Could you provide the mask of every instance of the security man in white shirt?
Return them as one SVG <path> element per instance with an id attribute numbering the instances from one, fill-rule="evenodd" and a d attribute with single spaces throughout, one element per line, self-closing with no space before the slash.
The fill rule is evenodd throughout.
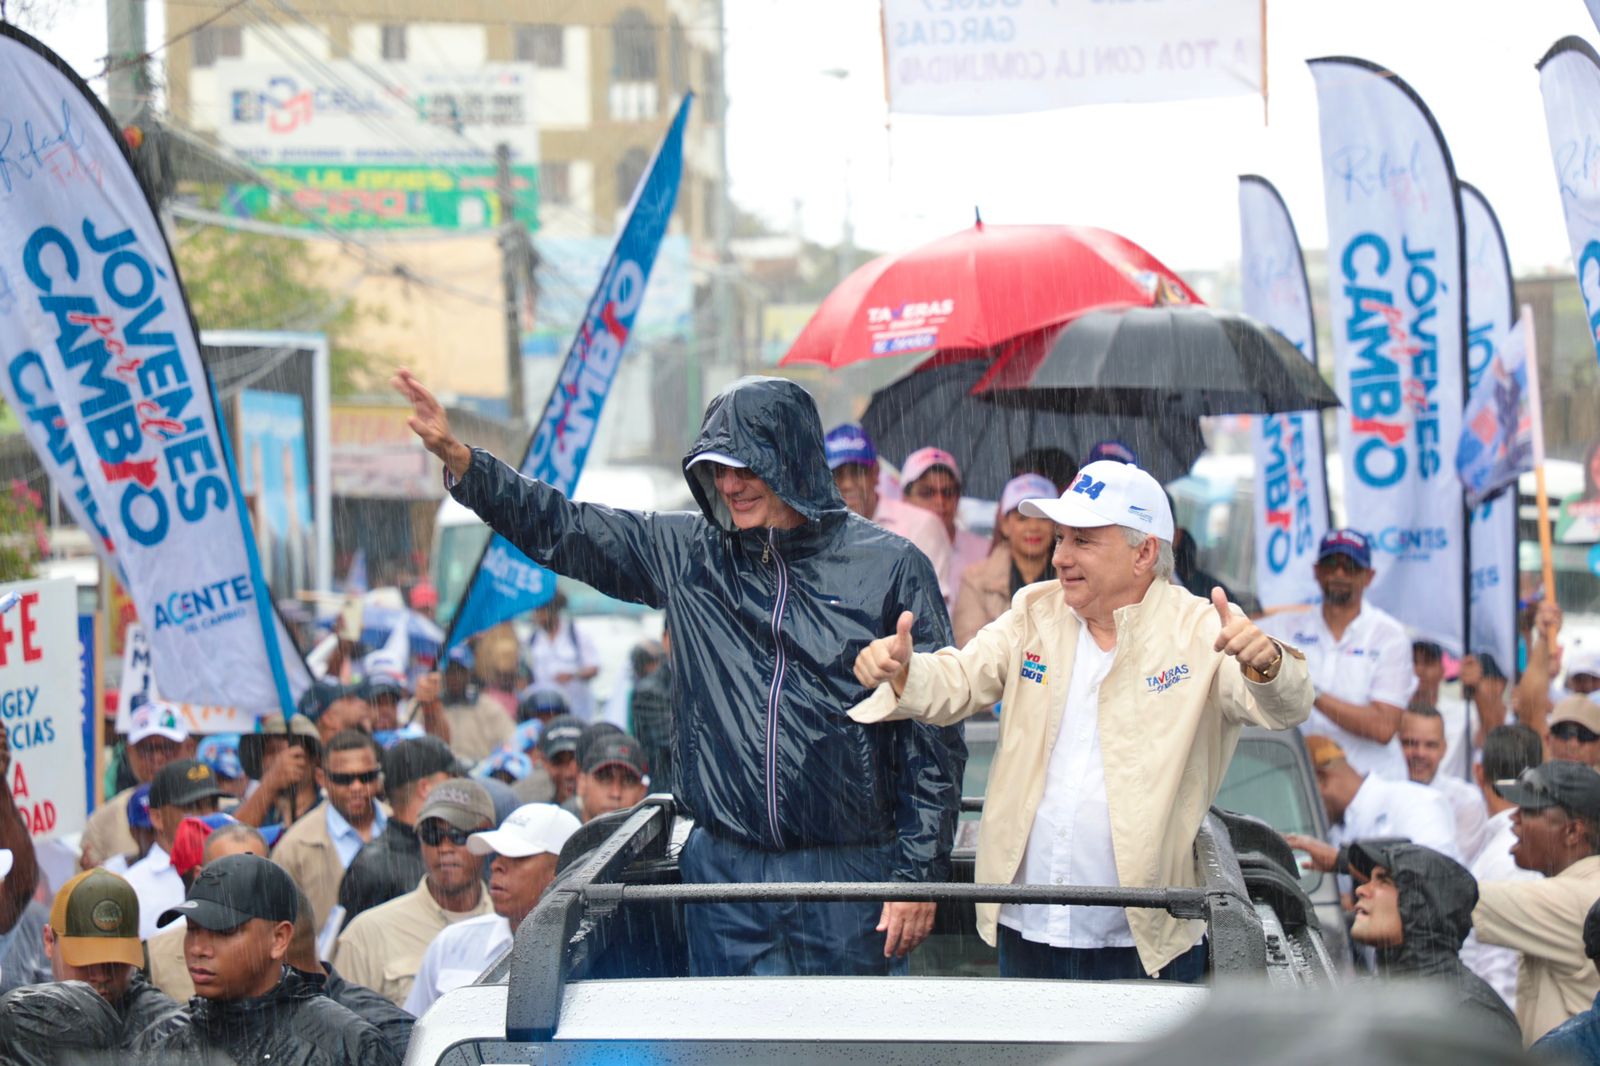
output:
<path id="1" fill-rule="evenodd" d="M 1000 734 L 979 834 L 977 882 L 1150 888 L 1199 885 L 1193 842 L 1231 760 L 1242 724 L 1288 729 L 1305 719 L 1312 695 L 1306 664 L 1296 651 L 1268 638 L 1213 589 L 1210 602 L 1171 582 L 1173 522 L 1168 498 L 1153 477 L 1135 466 L 1103 460 L 1087 464 L 1062 497 L 1024 500 L 1019 512 L 1055 521 L 1059 535 L 1052 560 L 1057 580 L 1024 586 L 1006 611 L 959 649 L 912 655 L 910 611 L 900 615 L 897 634 L 873 641 L 856 657 L 855 676 L 874 693 L 849 713 L 863 724 L 907 718 L 948 726 L 1001 700 Z M 1074 906 L 977 905 L 978 929 L 985 941 L 998 943 L 1003 976 L 1081 979 L 1200 978 L 1206 967 L 1203 925 L 1151 910 Z"/>
<path id="2" fill-rule="evenodd" d="M 1316 695 L 1310 718 L 1301 726 L 1303 734 L 1327 736 L 1337 742 L 1355 770 L 1402 782 L 1409 778 L 1398 736 L 1401 716 L 1417 686 L 1409 639 L 1398 620 L 1362 600 L 1373 578 L 1370 540 L 1354 529 L 1336 529 L 1323 536 L 1314 572 L 1323 596 L 1321 605 L 1277 613 L 1262 619 L 1259 626 L 1269 635 L 1305 651 Z"/>
<path id="3" fill-rule="evenodd" d="M 1356 770 L 1339 744 L 1330 738 L 1313 734 L 1305 739 L 1330 824 L 1330 841 L 1324 842 L 1299 834 L 1284 834 L 1291 847 L 1308 852 L 1315 869 L 1346 874 L 1344 847 L 1361 840 L 1401 839 L 1433 849 L 1460 863 L 1463 859 L 1457 843 L 1455 813 L 1449 801 L 1441 792 L 1408 780 L 1394 781 Z"/>
<path id="4" fill-rule="evenodd" d="M 495 913 L 464 920 L 441 931 L 427 949 L 403 1008 L 418 1018 L 444 993 L 471 982 L 512 945 L 515 930 L 536 904 L 554 878 L 560 849 L 581 825 L 576 817 L 554 804 L 534 803 L 519 807 L 509 815 L 498 829 L 475 833 L 468 839 L 467 850 L 477 856 L 495 855 L 490 868 L 489 894 Z"/>

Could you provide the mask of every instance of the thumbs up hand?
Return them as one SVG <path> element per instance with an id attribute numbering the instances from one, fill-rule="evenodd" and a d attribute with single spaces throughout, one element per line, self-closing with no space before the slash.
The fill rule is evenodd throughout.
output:
<path id="1" fill-rule="evenodd" d="M 885 682 L 891 682 L 897 695 L 903 691 L 913 650 L 911 631 L 915 616 L 909 611 L 903 611 L 898 620 L 895 634 L 872 641 L 858 655 L 854 669 L 855 677 L 870 690 Z"/>
<path id="2" fill-rule="evenodd" d="M 1213 649 L 1234 657 L 1244 666 L 1264 675 L 1275 667 L 1281 658 L 1281 652 L 1277 644 L 1244 616 L 1234 614 L 1221 587 L 1213 587 L 1211 594 L 1211 601 L 1221 620 L 1221 628 Z"/>

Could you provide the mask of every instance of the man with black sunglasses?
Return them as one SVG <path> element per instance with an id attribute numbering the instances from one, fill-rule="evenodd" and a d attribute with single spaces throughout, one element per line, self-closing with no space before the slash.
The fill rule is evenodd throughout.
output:
<path id="1" fill-rule="evenodd" d="M 340 882 L 359 850 L 384 831 L 388 816 L 377 800 L 383 788 L 378 746 L 370 735 L 356 730 L 345 730 L 330 737 L 321 765 L 314 774 L 327 800 L 320 809 L 297 820 L 284 834 L 273 851 L 273 861 L 285 869 L 304 892 L 311 905 L 313 925 L 320 930 L 337 901 Z"/>
<path id="2" fill-rule="evenodd" d="M 1600 991 L 1600 977 L 1585 953 L 1581 933 L 1587 913 L 1600 897 L 1600 773 L 1574 761 L 1553 761 L 1524 770 L 1515 781 L 1496 782 L 1498 793 L 1518 807 L 1512 821 L 1516 842 L 1511 853 L 1519 867 L 1546 875 L 1535 881 L 1488 881 L 1479 885 L 1479 899 L 1472 916 L 1474 931 L 1482 943 L 1504 946 L 1522 953 L 1517 982 L 1516 1014 L 1525 1040 L 1530 1043 L 1591 1005 Z"/>
<path id="3" fill-rule="evenodd" d="M 1566 760 L 1580 763 L 1600 770 L 1600 703 L 1595 703 L 1591 696 L 1574 694 L 1562 698 L 1552 709 L 1547 722 L 1546 748 L 1549 760 Z"/>
<path id="4" fill-rule="evenodd" d="M 1331 738 L 1345 754 L 1350 766 L 1361 774 L 1374 773 L 1389 781 L 1408 781 L 1407 765 L 1398 737 L 1402 714 L 1418 684 L 1411 657 L 1411 643 L 1399 622 L 1373 605 L 1364 603 L 1364 594 L 1374 578 L 1371 542 L 1365 534 L 1353 529 L 1335 529 L 1323 537 L 1313 572 L 1323 597 L 1322 604 L 1274 614 L 1259 621 L 1264 633 L 1302 650 L 1307 660 L 1316 694 L 1311 715 L 1301 726 L 1302 733 Z"/>
<path id="5" fill-rule="evenodd" d="M 443 781 L 432 789 L 415 822 L 426 874 L 415 890 L 356 916 L 339 937 L 333 960 L 347 980 L 373 989 L 398 1006 L 405 1004 L 426 949 L 439 932 L 457 922 L 491 912 L 491 904 L 484 886 L 481 860 L 466 848 L 471 833 L 492 829 L 496 823 L 493 801 L 482 785 L 465 777 Z"/>

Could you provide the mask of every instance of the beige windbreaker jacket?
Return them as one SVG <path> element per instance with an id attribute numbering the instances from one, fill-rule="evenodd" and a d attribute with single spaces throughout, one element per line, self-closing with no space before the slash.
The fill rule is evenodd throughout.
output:
<path id="1" fill-rule="evenodd" d="M 1290 728 L 1307 719 L 1314 695 L 1307 667 L 1300 652 L 1288 647 L 1273 679 L 1262 684 L 1245 679 L 1238 661 L 1212 649 L 1222 625 L 1211 602 L 1158 579 L 1139 603 L 1114 612 L 1118 641 L 1113 663 L 1100 689 L 1099 727 L 1116 870 L 1125 887 L 1199 886 L 1192 844 L 1232 758 L 1241 725 Z M 1064 709 L 1080 624 L 1054 580 L 1020 589 L 1010 610 L 981 630 L 965 648 L 914 655 L 900 700 L 886 683 L 849 712 L 862 723 L 910 718 L 947 726 L 1002 701 L 999 743 L 991 769 L 975 865 L 979 883 L 1012 883 L 1021 865 Z M 1127 917 L 1144 969 L 1153 975 L 1196 943 L 1204 932 L 1203 921 L 1177 919 L 1154 909 L 1128 909 Z M 999 905 L 977 904 L 978 929 L 985 942 L 995 943 Z"/>

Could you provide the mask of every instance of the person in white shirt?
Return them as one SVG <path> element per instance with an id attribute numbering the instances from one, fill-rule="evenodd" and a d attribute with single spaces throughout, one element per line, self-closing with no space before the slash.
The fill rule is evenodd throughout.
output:
<path id="1" fill-rule="evenodd" d="M 157 917 L 185 901 L 185 887 L 171 860 L 170 853 L 179 828 L 185 818 L 216 813 L 225 794 L 209 764 L 185 758 L 165 765 L 154 777 L 149 791 L 150 816 L 157 837 L 146 856 L 130 866 L 125 875 L 140 901 L 141 939 L 147 940 L 158 932 Z"/>
<path id="2" fill-rule="evenodd" d="M 962 492 L 962 479 L 956 460 L 949 452 L 933 447 L 923 447 L 907 456 L 901 468 L 902 496 L 910 504 L 934 515 L 941 523 L 950 543 L 950 556 L 945 568 L 939 571 L 941 590 L 946 590 L 947 603 L 954 599 L 962 577 L 968 567 L 987 558 L 992 546 L 991 538 L 960 528 L 956 523 Z"/>
<path id="3" fill-rule="evenodd" d="M 958 589 L 959 573 L 952 577 L 952 544 L 940 517 L 918 506 L 882 494 L 879 489 L 882 472 L 874 444 L 860 425 L 846 423 L 829 430 L 824 439 L 825 456 L 837 489 L 847 505 L 852 511 L 888 531 L 908 540 L 929 559 L 940 578 L 941 591 L 948 607 L 952 606 Z"/>
<path id="4" fill-rule="evenodd" d="M 586 723 L 593 719 L 594 707 L 590 684 L 599 672 L 599 659 L 591 641 L 566 614 L 567 601 L 563 593 L 557 592 L 552 601 L 534 612 L 535 630 L 530 646 L 532 682 L 537 685 L 558 688 L 566 696 L 571 713 Z"/>
<path id="5" fill-rule="evenodd" d="M 1315 870 L 1344 873 L 1344 847 L 1358 840 L 1401 839 L 1430 848 L 1458 862 L 1462 860 L 1456 840 L 1455 812 L 1441 793 L 1410 781 L 1391 781 L 1372 773 L 1364 774 L 1355 769 L 1338 743 L 1326 736 L 1312 735 L 1305 739 L 1330 825 L 1330 839 L 1325 842 L 1300 834 L 1285 834 L 1290 847 L 1307 852 Z"/>
<path id="6" fill-rule="evenodd" d="M 1363 600 L 1373 577 L 1370 542 L 1364 534 L 1351 529 L 1337 529 L 1323 536 L 1314 572 L 1323 597 L 1321 605 L 1277 613 L 1259 621 L 1264 633 L 1304 650 L 1317 694 L 1309 720 L 1301 727 L 1304 734 L 1328 736 L 1338 744 L 1358 772 L 1378 774 L 1392 781 L 1407 781 L 1406 764 L 1397 738 L 1402 712 L 1417 687 L 1409 640 L 1402 626 L 1392 617 Z"/>
<path id="7" fill-rule="evenodd" d="M 1538 734 L 1526 725 L 1516 724 L 1491 729 L 1482 745 L 1482 761 L 1473 768 L 1484 802 L 1490 813 L 1482 846 L 1468 867 L 1479 884 L 1501 881 L 1541 879 L 1541 873 L 1518 866 L 1511 852 L 1518 839 L 1512 825 L 1517 806 L 1503 797 L 1495 782 L 1517 779 L 1524 770 L 1541 764 L 1544 755 Z M 1481 943 L 1474 932 L 1469 934 L 1460 951 L 1461 961 L 1495 990 L 1508 1005 L 1515 1009 L 1520 953 L 1513 948 Z"/>
<path id="8" fill-rule="evenodd" d="M 515 809 L 497 829 L 475 833 L 468 838 L 467 849 L 476 856 L 494 855 L 490 868 L 489 894 L 495 913 L 465 920 L 441 931 L 428 947 L 403 1008 L 418 1018 L 444 993 L 471 982 L 512 945 L 514 933 L 554 879 L 560 849 L 581 824 L 574 815 L 554 805 L 535 802 Z"/>
<path id="9" fill-rule="evenodd" d="M 1449 801 L 1455 814 L 1458 849 L 1463 862 L 1469 862 L 1477 855 L 1486 832 L 1487 812 L 1482 791 L 1462 779 L 1452 777 L 1440 771 L 1440 764 L 1446 749 L 1444 722 L 1439 712 L 1431 707 L 1414 704 L 1403 715 L 1400 733 L 1402 750 L 1406 758 L 1410 780 L 1438 791 Z"/>

